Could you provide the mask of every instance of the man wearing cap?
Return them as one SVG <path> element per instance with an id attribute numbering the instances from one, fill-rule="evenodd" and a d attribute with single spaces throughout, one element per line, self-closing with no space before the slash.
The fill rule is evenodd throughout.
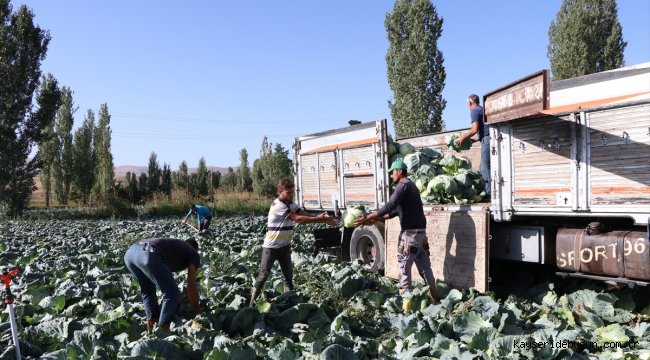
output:
<path id="1" fill-rule="evenodd" d="M 411 269 L 414 262 L 419 273 L 429 287 L 430 296 L 434 301 L 436 297 L 436 287 L 429 257 L 429 247 L 426 232 L 426 220 L 419 191 L 416 186 L 407 176 L 407 167 L 403 161 L 399 160 L 393 162 L 388 171 L 392 180 L 396 185 L 395 190 L 388 201 L 384 206 L 368 215 L 360 217 L 355 223 L 356 227 L 373 223 L 380 219 L 388 219 L 399 215 L 401 230 L 398 245 L 398 253 L 397 258 L 400 269 L 400 293 L 408 291 L 412 288 Z"/>

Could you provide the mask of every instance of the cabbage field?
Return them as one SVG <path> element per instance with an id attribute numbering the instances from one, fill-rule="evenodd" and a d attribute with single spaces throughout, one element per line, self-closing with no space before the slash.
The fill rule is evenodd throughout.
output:
<path id="1" fill-rule="evenodd" d="M 607 292 L 584 289 L 560 293 L 548 282 L 529 288 L 524 295 L 483 295 L 470 290 L 448 289 L 440 282 L 438 291 L 443 300 L 433 304 L 427 297 L 427 289 L 421 285 L 408 295 L 411 310 L 405 310 L 394 281 L 369 272 L 359 263 L 342 263 L 326 254 L 313 255 L 313 227 L 299 225 L 294 236 L 293 255 L 296 292 L 282 293 L 281 274 L 276 265 L 255 308 L 247 307 L 251 287 L 258 268 L 266 219 L 262 216 L 251 219 L 233 217 L 215 219 L 209 232 L 198 235 L 178 219 L 6 221 L 0 223 L 0 267 L 20 267 L 23 271 L 13 282 L 23 358 L 35 359 L 404 359 L 427 358 L 454 359 L 561 359 L 571 357 L 575 359 L 650 359 L 650 323 L 634 292 L 628 289 Z M 170 330 L 147 331 L 138 287 L 123 264 L 123 254 L 132 243 L 148 237 L 195 238 L 199 242 L 202 264 L 199 275 L 201 303 L 206 312 L 196 316 L 185 305 L 178 311 Z M 0 316 L 0 359 L 13 359 L 14 355 L 7 312 Z M 177 275 L 179 284 L 184 284 L 184 272 Z"/>

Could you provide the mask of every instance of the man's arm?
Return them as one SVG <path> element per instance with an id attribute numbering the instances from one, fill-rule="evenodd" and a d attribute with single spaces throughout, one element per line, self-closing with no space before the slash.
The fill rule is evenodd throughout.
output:
<path id="1" fill-rule="evenodd" d="M 455 143 L 460 146 L 463 142 L 477 134 L 479 130 L 479 121 L 475 121 L 471 123 L 471 128 L 463 135 L 455 140 Z"/>
<path id="2" fill-rule="evenodd" d="M 357 219 L 354 223 L 355 226 L 359 226 L 371 224 L 381 219 L 387 220 L 397 215 L 396 211 L 397 207 L 401 201 L 405 193 L 403 183 L 399 182 L 397 185 L 395 190 L 390 197 L 388 202 L 381 208 Z"/>
<path id="3" fill-rule="evenodd" d="M 196 283 L 197 268 L 192 264 L 188 264 L 187 287 L 187 292 L 188 300 L 191 306 L 195 313 L 200 314 L 203 310 L 199 304 L 199 298 L 198 289 Z"/>
<path id="4" fill-rule="evenodd" d="M 288 218 L 299 224 L 314 223 L 326 223 L 332 226 L 336 226 L 338 223 L 337 219 L 329 215 L 325 211 L 317 216 L 313 216 L 306 213 L 300 214 L 296 213 L 295 211 L 291 211 Z"/>

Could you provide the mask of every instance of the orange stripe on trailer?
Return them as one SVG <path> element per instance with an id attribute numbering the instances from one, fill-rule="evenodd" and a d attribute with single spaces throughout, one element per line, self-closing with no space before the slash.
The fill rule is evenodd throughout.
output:
<path id="1" fill-rule="evenodd" d="M 619 96 L 596 100 L 576 103 L 556 107 L 552 107 L 548 109 L 538 112 L 541 114 L 550 115 L 558 113 L 562 113 L 567 112 L 571 110 L 576 110 L 585 108 L 589 108 L 606 105 L 612 103 L 628 99 L 639 96 L 644 95 L 650 94 L 650 91 L 637 93 Z"/>
<path id="2" fill-rule="evenodd" d="M 379 140 L 375 137 L 364 139 L 355 141 L 340 143 L 320 147 L 312 149 L 305 150 L 301 152 L 301 155 L 312 153 L 324 152 L 334 150 L 338 148 L 346 148 L 375 143 Z"/>
<path id="3" fill-rule="evenodd" d="M 633 186 L 592 186 L 591 191 L 592 195 L 619 195 L 642 195 L 640 194 L 650 195 L 650 186 L 641 186 L 637 187 Z"/>
<path id="4" fill-rule="evenodd" d="M 570 188 L 550 188 L 544 189 L 538 188 L 536 189 L 517 189 L 514 191 L 515 195 L 529 195 L 527 196 L 536 195 L 542 196 L 545 195 L 554 195 L 559 192 L 570 192 Z"/>

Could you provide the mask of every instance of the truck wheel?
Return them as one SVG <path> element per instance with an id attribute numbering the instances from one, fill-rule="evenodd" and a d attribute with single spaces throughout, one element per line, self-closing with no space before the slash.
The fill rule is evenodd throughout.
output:
<path id="1" fill-rule="evenodd" d="M 350 241 L 350 260 L 360 259 L 369 266 L 370 271 L 377 273 L 384 271 L 384 244 L 383 235 L 376 226 L 366 226 L 356 228 L 352 234 Z"/>

